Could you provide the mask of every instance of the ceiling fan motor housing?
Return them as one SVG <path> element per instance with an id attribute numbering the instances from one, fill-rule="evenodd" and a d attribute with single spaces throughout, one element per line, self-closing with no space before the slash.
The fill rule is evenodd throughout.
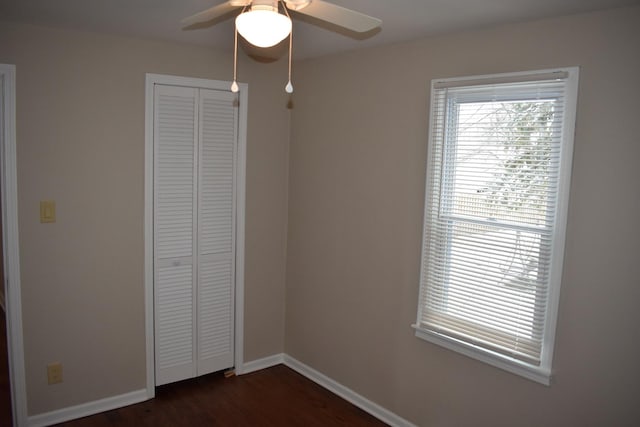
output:
<path id="1" fill-rule="evenodd" d="M 286 5 L 288 9 L 295 10 L 300 10 L 306 7 L 310 4 L 312 0 L 285 0 Z"/>
<path id="2" fill-rule="evenodd" d="M 229 5 L 236 7 L 242 7 L 250 5 L 252 10 L 265 10 L 264 6 L 277 9 L 279 0 L 229 0 Z M 287 8 L 291 10 L 300 10 L 306 7 L 310 4 L 312 0 L 283 0 Z"/>

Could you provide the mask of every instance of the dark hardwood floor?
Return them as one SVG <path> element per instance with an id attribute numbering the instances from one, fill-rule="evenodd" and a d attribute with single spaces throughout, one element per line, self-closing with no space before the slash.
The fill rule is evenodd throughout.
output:
<path id="1" fill-rule="evenodd" d="M 156 398 L 149 401 L 61 424 L 68 427 L 119 426 L 303 426 L 307 427 L 348 426 L 386 426 L 382 422 L 283 365 L 237 377 L 225 378 L 219 373 L 156 388 Z"/>
<path id="2" fill-rule="evenodd" d="M 0 426 L 11 426 L 12 420 L 9 374 L 8 361 L 8 354 L 6 330 L 6 319 L 4 311 L 0 308 Z"/>
<path id="3" fill-rule="evenodd" d="M 283 365 L 279 365 L 268 369 L 237 377 L 226 378 L 220 373 L 158 387 L 156 391 L 156 399 L 60 424 L 60 426 L 76 427 L 147 426 L 151 427 L 176 426 L 294 426 L 317 427 L 340 426 L 386 426 L 382 422 Z M 0 426 L 11 426 L 11 409 L 6 334 L 6 323 L 4 313 L 0 310 L 0 417 Z"/>

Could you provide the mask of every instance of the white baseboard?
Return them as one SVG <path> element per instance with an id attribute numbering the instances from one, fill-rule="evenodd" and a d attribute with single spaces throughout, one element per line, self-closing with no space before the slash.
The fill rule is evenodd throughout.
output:
<path id="1" fill-rule="evenodd" d="M 242 368 L 237 374 L 241 375 L 268 368 L 284 363 L 284 354 L 281 353 L 270 356 L 252 361 L 243 364 Z"/>
<path id="2" fill-rule="evenodd" d="M 368 413 L 393 427 L 416 427 L 415 425 L 377 404 L 369 400 L 350 389 L 292 357 L 284 354 L 284 364 L 304 376 L 344 399 Z"/>
<path id="3" fill-rule="evenodd" d="M 30 427 L 38 427 L 47 426 L 107 411 L 145 401 L 149 399 L 146 388 L 141 390 L 135 391 L 90 402 L 53 411 L 28 417 L 27 425 Z"/>
<path id="4" fill-rule="evenodd" d="M 375 417 L 393 427 L 416 427 L 415 425 L 377 404 L 369 400 L 343 385 L 290 356 L 282 353 L 244 363 L 238 374 L 246 374 L 281 364 L 285 365 Z M 43 427 L 107 411 L 145 401 L 149 399 L 146 389 L 111 397 L 29 417 L 27 425 L 31 427 Z"/>

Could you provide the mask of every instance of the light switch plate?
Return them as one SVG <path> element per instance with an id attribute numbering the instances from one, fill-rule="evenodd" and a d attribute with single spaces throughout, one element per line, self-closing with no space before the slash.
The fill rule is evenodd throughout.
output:
<path id="1" fill-rule="evenodd" d="M 55 201 L 51 200 L 40 201 L 40 223 L 52 223 L 56 222 L 56 210 Z"/>

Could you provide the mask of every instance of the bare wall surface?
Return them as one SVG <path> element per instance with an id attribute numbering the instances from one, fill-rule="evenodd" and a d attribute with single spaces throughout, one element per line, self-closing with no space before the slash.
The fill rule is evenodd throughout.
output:
<path id="1" fill-rule="evenodd" d="M 145 72 L 224 80 L 230 80 L 232 68 L 231 55 L 190 46 L 43 28 L 0 23 L 0 63 L 16 63 L 17 103 L 18 188 L 24 334 L 29 414 L 33 415 L 145 388 L 144 289 L 143 280 L 144 140 Z M 284 90 L 274 91 L 286 77 L 286 63 L 257 64 L 244 58 L 239 67 L 239 80 L 249 83 L 249 118 L 247 163 L 245 361 L 282 352 L 284 343 L 284 299 L 287 155 L 289 122 Z M 57 223 L 39 224 L 39 200 L 56 200 Z M 46 364 L 60 361 L 64 366 L 64 382 L 50 387 L 46 382 Z"/>
<path id="2" fill-rule="evenodd" d="M 640 426 L 638 381 L 640 377 L 640 310 L 640 262 L 639 193 L 640 117 L 640 7 L 504 26 L 297 63 L 291 142 L 285 352 L 419 426 Z M 428 123 L 429 83 L 436 78 L 550 68 L 580 65 L 580 84 L 568 232 L 554 364 L 554 384 L 546 387 L 418 339 L 409 325 L 416 321 Z"/>

